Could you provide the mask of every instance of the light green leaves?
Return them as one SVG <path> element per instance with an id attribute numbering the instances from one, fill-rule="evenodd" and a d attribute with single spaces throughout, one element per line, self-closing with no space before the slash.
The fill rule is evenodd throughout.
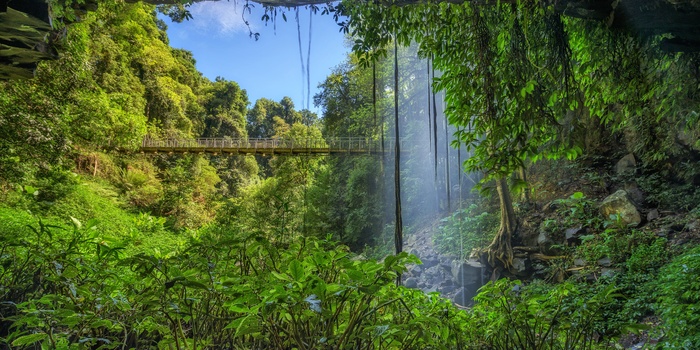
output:
<path id="1" fill-rule="evenodd" d="M 301 262 L 297 260 L 292 260 L 289 265 L 288 272 L 294 281 L 302 281 L 305 276 L 305 273 L 304 268 Z"/>
<path id="2" fill-rule="evenodd" d="M 525 97 L 533 92 L 535 88 L 536 82 L 532 80 L 531 80 L 526 83 L 525 87 L 522 88 L 520 92 L 521 97 Z"/>
<path id="3" fill-rule="evenodd" d="M 18 347 L 26 345 L 35 343 L 43 340 L 47 338 L 49 334 L 43 333 L 37 333 L 33 334 L 26 335 L 19 337 L 12 342 L 12 346 L 14 346 Z"/>

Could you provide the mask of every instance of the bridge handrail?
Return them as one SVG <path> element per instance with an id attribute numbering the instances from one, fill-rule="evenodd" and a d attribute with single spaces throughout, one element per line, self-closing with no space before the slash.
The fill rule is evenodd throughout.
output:
<path id="1" fill-rule="evenodd" d="M 340 151 L 344 150 L 353 151 L 382 151 L 381 141 L 366 137 L 343 137 L 302 139 L 288 138 L 198 138 L 191 139 L 183 138 L 155 138 L 147 136 L 143 139 L 141 147 L 146 148 L 177 149 L 189 149 L 193 150 L 216 149 L 234 148 L 243 149 L 298 149 L 333 150 Z M 394 138 L 385 138 L 384 151 L 389 151 L 394 149 Z"/>

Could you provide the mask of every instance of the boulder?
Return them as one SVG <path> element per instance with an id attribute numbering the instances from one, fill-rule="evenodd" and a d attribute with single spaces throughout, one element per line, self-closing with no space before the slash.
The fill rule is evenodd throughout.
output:
<path id="1" fill-rule="evenodd" d="M 618 191 L 604 199 L 599 208 L 601 215 L 608 219 L 612 215 L 617 215 L 626 225 L 638 225 L 641 221 L 641 216 L 635 205 L 633 203 L 628 197 L 627 192 L 623 190 L 618 190 Z"/>
<path id="2" fill-rule="evenodd" d="M 473 304 L 473 297 L 478 293 L 478 287 L 473 288 L 461 287 L 457 289 L 457 291 L 452 298 L 453 302 L 461 306 L 469 306 Z"/>
<path id="3" fill-rule="evenodd" d="M 479 285 L 480 287 L 481 281 L 481 277 L 483 269 L 481 263 L 475 260 L 471 260 L 465 261 L 456 260 L 452 262 L 451 272 L 452 276 L 455 283 L 460 286 L 468 286 Z"/>
<path id="4" fill-rule="evenodd" d="M 455 285 L 452 280 L 447 280 L 440 283 L 437 288 L 437 291 L 444 295 L 452 292 L 460 286 Z"/>
<path id="5" fill-rule="evenodd" d="M 527 259 L 523 258 L 513 258 L 512 262 L 513 266 L 513 272 L 517 275 L 523 275 L 526 273 L 527 269 Z"/>
<path id="6" fill-rule="evenodd" d="M 615 166 L 615 171 L 617 175 L 634 174 L 637 166 L 635 157 L 631 152 L 618 161 Z"/>
<path id="7" fill-rule="evenodd" d="M 638 205 L 642 205 L 645 200 L 645 195 L 639 187 L 636 182 L 628 182 L 624 184 L 624 189 L 627 194 L 628 198 L 634 203 Z"/>
<path id="8" fill-rule="evenodd" d="M 421 259 L 423 264 L 422 265 L 424 269 L 428 269 L 432 267 L 433 267 L 439 263 L 439 261 L 437 258 L 433 257 L 426 257 L 423 259 Z"/>
<path id="9" fill-rule="evenodd" d="M 467 293 L 466 288 L 462 287 L 458 289 L 457 293 L 453 296 L 452 301 L 456 304 L 463 306 L 467 305 L 471 302 L 471 298 L 467 298 Z"/>
<path id="10" fill-rule="evenodd" d="M 649 222 L 658 219 L 660 216 L 658 209 L 651 209 L 647 214 L 647 221 Z"/>
<path id="11" fill-rule="evenodd" d="M 567 243 L 570 244 L 579 244 L 581 241 L 580 237 L 586 234 L 586 229 L 585 229 L 581 227 L 577 227 L 575 228 L 569 228 L 565 230 L 565 238 Z"/>
<path id="12" fill-rule="evenodd" d="M 418 280 L 419 279 L 411 277 L 413 278 L 407 278 L 404 282 L 404 286 L 408 288 L 417 288 L 418 286 Z"/>
<path id="13" fill-rule="evenodd" d="M 451 280 L 452 276 L 442 268 L 439 266 L 434 266 L 424 270 L 422 274 L 418 277 L 419 279 L 418 283 L 424 285 L 429 286 L 429 291 L 434 291 L 440 283 L 449 279 Z"/>
<path id="14" fill-rule="evenodd" d="M 610 258 L 609 257 L 605 257 L 598 260 L 598 265 L 602 267 L 608 267 L 612 265 L 612 262 Z"/>
<path id="15" fill-rule="evenodd" d="M 413 276 L 420 276 L 421 273 L 423 269 L 423 266 L 421 265 L 413 265 L 408 267 L 408 272 Z"/>

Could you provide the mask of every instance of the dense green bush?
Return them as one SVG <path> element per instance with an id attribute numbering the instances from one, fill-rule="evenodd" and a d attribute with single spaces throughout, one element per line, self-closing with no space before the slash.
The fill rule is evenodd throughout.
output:
<path id="1" fill-rule="evenodd" d="M 667 262 L 668 256 L 666 249 L 667 239 L 657 236 L 654 232 L 626 227 L 616 222 L 607 221 L 603 224 L 607 226 L 599 233 L 594 233 L 582 237 L 582 244 L 576 247 L 576 255 L 584 260 L 591 266 L 597 266 L 600 259 L 610 258 L 612 264 L 618 264 L 625 267 L 631 273 L 642 273 L 657 269 Z"/>
<path id="2" fill-rule="evenodd" d="M 476 303 L 470 315 L 470 340 L 473 345 L 469 348 L 482 349 L 524 350 L 543 349 L 596 349 L 610 347 L 604 342 L 599 343 L 594 340 L 599 336 L 595 326 L 604 322 L 605 307 L 621 296 L 612 283 L 598 290 L 592 291 L 570 282 L 553 285 L 538 283 L 525 286 L 519 281 L 503 279 L 485 285 L 475 299 Z"/>
<path id="3" fill-rule="evenodd" d="M 667 332 L 662 341 L 663 348 L 676 349 L 700 349 L 700 245 L 676 258 L 670 263 L 661 269 L 656 290 L 658 301 L 657 307 Z"/>
<path id="4" fill-rule="evenodd" d="M 464 257 L 468 256 L 473 249 L 483 247 L 489 243 L 495 234 L 498 223 L 498 217 L 491 213 L 482 210 L 475 204 L 471 204 L 466 208 L 455 211 L 452 215 L 442 219 L 439 231 L 434 235 L 433 239 L 436 249 L 441 253 Z"/>
<path id="5" fill-rule="evenodd" d="M 384 349 L 411 348 L 460 348 L 465 346 L 465 315 L 444 299 L 394 285 L 397 276 L 405 270 L 404 264 L 418 262 L 406 254 L 388 257 L 382 262 L 355 259 L 346 247 L 330 242 L 299 238 L 279 246 L 260 236 L 243 234 L 220 227 L 196 234 L 181 253 L 162 255 L 129 253 L 120 242 L 97 230 L 93 222 L 82 223 L 74 218 L 72 226 L 50 225 L 32 218 L 29 214 L 17 215 L 11 211 L 0 211 L 2 217 L 0 249 L 0 294 L 1 298 L 0 344 L 19 349 L 29 349 L 39 345 L 48 348 L 79 349 L 87 346 L 106 349 L 124 346 L 141 349 L 172 346 L 179 348 L 366 348 Z M 141 215 L 139 225 L 142 229 L 161 230 L 163 221 Z"/>

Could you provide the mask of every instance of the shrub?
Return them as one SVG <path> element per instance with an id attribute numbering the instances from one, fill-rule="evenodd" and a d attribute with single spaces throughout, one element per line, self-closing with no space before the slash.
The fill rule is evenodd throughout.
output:
<path id="1" fill-rule="evenodd" d="M 218 227 L 196 234 L 183 251 L 161 256 L 141 253 L 125 257 L 121 246 L 103 235 L 90 223 L 83 225 L 76 218 L 71 228 L 34 222 L 17 234 L 11 231 L 22 223 L 1 223 L 0 290 L 3 301 L 0 305 L 0 347 L 17 349 L 50 348 L 169 348 L 304 348 L 327 349 L 350 348 L 392 349 L 401 348 L 466 348 L 466 313 L 457 310 L 445 299 L 395 285 L 397 275 L 405 271 L 405 264 L 418 262 L 406 253 L 386 257 L 383 262 L 356 259 L 344 245 L 312 239 L 294 238 L 280 246 L 260 236 L 243 234 Z M 161 231 L 163 221 L 142 215 L 140 226 L 145 230 Z M 28 215 L 20 215 L 23 224 L 29 219 Z M 0 218 L 11 215 L 0 209 Z"/>
<path id="2" fill-rule="evenodd" d="M 479 248 L 489 244 L 495 233 L 498 223 L 498 217 L 485 211 L 481 212 L 476 204 L 471 204 L 469 207 L 456 211 L 450 216 L 442 219 L 439 231 L 435 234 L 433 239 L 436 248 L 440 253 L 458 256 L 465 258 L 475 248 Z"/>
<path id="3" fill-rule="evenodd" d="M 475 348 L 498 349 L 523 349 L 593 349 L 605 347 L 604 343 L 599 344 L 595 342 L 597 335 L 595 325 L 603 322 L 605 307 L 620 296 L 613 285 L 608 285 L 592 293 L 580 289 L 578 285 L 570 282 L 553 285 L 537 283 L 524 287 L 521 282 L 503 279 L 484 285 L 475 299 L 476 303 L 470 315 L 471 342 L 481 345 Z"/>
<path id="4" fill-rule="evenodd" d="M 667 332 L 663 344 L 665 348 L 682 349 L 700 349 L 700 246 L 698 246 L 677 257 L 670 263 L 661 269 L 657 289 L 658 303 L 657 307 Z"/>

